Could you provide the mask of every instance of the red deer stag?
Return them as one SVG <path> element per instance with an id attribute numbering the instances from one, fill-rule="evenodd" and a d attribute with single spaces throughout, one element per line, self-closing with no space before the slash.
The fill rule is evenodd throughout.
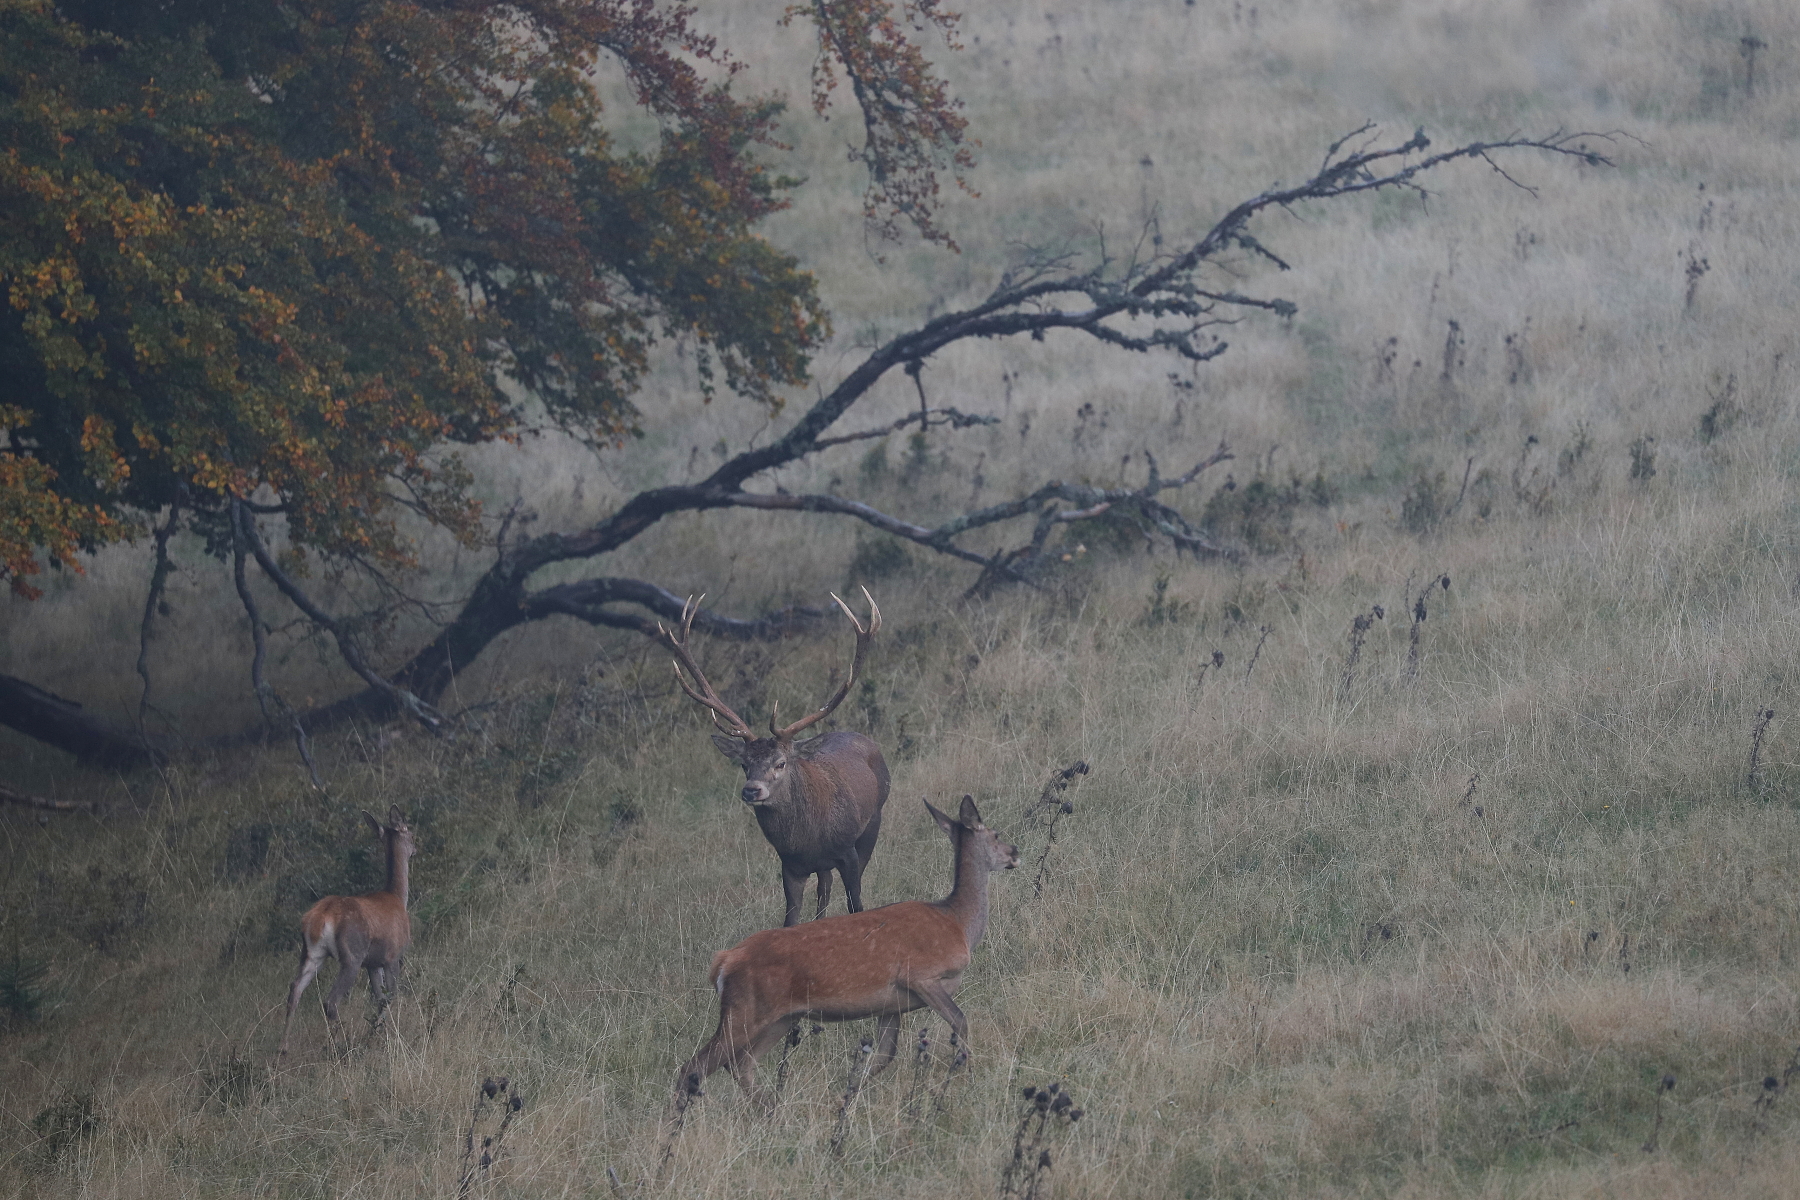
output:
<path id="1" fill-rule="evenodd" d="M 758 738 L 745 721 L 718 697 L 689 650 L 688 639 L 699 601 L 691 598 L 684 610 L 679 636 L 659 626 L 660 638 L 675 655 L 677 679 L 686 695 L 712 711 L 719 731 L 711 739 L 723 755 L 744 769 L 747 782 L 739 795 L 753 810 L 764 836 L 779 856 L 786 905 L 783 926 L 798 924 L 807 876 L 817 874 L 817 916 L 824 915 L 830 898 L 832 869 L 842 877 L 850 913 L 862 912 L 861 878 L 876 845 L 890 777 L 876 742 L 858 732 L 838 731 L 797 743 L 794 737 L 830 714 L 842 703 L 859 674 L 869 643 L 882 626 L 880 610 L 864 588 L 872 612 L 866 629 L 839 597 L 832 597 L 856 627 L 856 645 L 849 674 L 833 696 L 818 710 L 785 727 L 777 727 L 773 711 L 769 719 L 770 737 Z"/>
<path id="2" fill-rule="evenodd" d="M 681 1068 L 676 1097 L 677 1110 L 685 1109 L 708 1076 L 723 1066 L 733 1074 L 742 1089 L 767 1110 L 772 1100 L 755 1082 L 756 1058 L 778 1043 L 802 1019 L 836 1022 L 876 1017 L 876 1049 L 867 1069 L 870 1076 L 886 1067 L 895 1055 L 902 1014 L 928 1006 L 951 1024 L 956 1041 L 967 1042 L 967 1019 L 951 997 L 988 922 L 988 874 L 1018 866 L 1018 850 L 984 826 L 972 797 L 964 796 L 957 820 L 926 804 L 926 808 L 953 841 L 955 866 L 953 890 L 939 902 L 908 901 L 788 928 L 761 931 L 713 957 L 710 978 L 720 998 L 720 1021 L 712 1040 Z"/>
<path id="3" fill-rule="evenodd" d="M 408 863 L 415 850 L 413 835 L 397 806 L 391 806 L 387 825 L 365 810 L 363 815 L 382 840 L 386 856 L 387 884 L 383 890 L 359 896 L 325 896 L 305 913 L 301 922 L 303 940 L 299 971 L 291 986 L 278 1056 L 286 1054 L 297 1004 L 328 956 L 338 959 L 339 973 L 323 1005 L 329 1023 L 337 1023 L 339 1004 L 346 998 L 361 968 L 368 970 L 372 998 L 380 1009 L 391 999 L 411 937 L 408 897 Z"/>

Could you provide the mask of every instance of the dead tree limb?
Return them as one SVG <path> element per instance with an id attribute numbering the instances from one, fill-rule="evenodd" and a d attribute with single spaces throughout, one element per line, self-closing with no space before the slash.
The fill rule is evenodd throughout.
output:
<path id="1" fill-rule="evenodd" d="M 0 802 L 43 811 L 74 812 L 94 812 L 98 806 L 91 802 L 51 799 L 34 795 L 17 790 L 0 782 Z"/>
<path id="2" fill-rule="evenodd" d="M 882 429 L 827 437 L 831 428 L 895 368 L 913 374 L 939 350 L 972 340 L 1079 334 L 1111 347 L 1138 352 L 1167 351 L 1197 363 L 1212 360 L 1229 348 L 1216 331 L 1256 312 L 1289 317 L 1299 310 L 1293 301 L 1219 286 L 1233 257 L 1245 253 L 1287 271 L 1289 264 L 1251 233 L 1253 221 L 1268 211 L 1394 188 L 1429 196 L 1421 178 L 1458 160 L 1481 161 L 1512 184 L 1532 190 L 1500 166 L 1499 156 L 1531 150 L 1598 166 L 1612 163 L 1589 143 L 1611 143 L 1618 134 L 1554 132 L 1542 138 L 1510 137 L 1434 151 L 1422 130 L 1400 144 L 1381 146 L 1367 124 L 1331 145 L 1316 172 L 1299 184 L 1273 186 L 1231 207 L 1210 229 L 1180 250 L 1119 261 L 1104 250 L 1085 269 L 1067 252 L 1035 252 L 1004 273 L 987 299 L 929 320 L 875 347 L 774 441 L 731 457 L 699 484 L 647 488 L 586 529 L 505 540 L 453 619 L 390 678 L 375 672 L 342 624 L 320 610 L 271 558 L 250 521 L 251 549 L 264 572 L 307 616 L 336 638 L 340 652 L 367 690 L 303 718 L 309 727 L 352 716 L 381 719 L 405 711 L 435 729 L 442 719 L 432 706 L 445 693 L 458 669 L 474 661 L 495 638 L 524 622 L 558 614 L 644 633 L 649 621 L 604 606 L 616 599 L 666 613 L 667 602 L 653 585 L 621 580 L 591 580 L 530 591 L 530 580 L 550 566 L 598 558 L 627 544 L 668 515 L 725 508 L 826 512 L 852 517 L 934 550 L 980 566 L 983 578 L 1027 579 L 1054 524 L 1115 511 L 1195 554 L 1230 553 L 1156 496 L 1193 480 L 1217 455 L 1175 480 L 1161 480 L 1152 461 L 1150 482 L 1140 489 L 1100 489 L 1051 481 L 1027 496 L 928 528 L 840 496 L 746 492 L 750 480 L 836 445 L 882 434 Z M 1019 549 L 983 554 L 956 542 L 963 532 L 1036 514 L 1032 539 Z M 922 406 L 884 431 L 933 420 Z M 950 425 L 979 420 L 939 409 Z M 635 588 L 655 603 L 625 594 Z"/>
<path id="3" fill-rule="evenodd" d="M 250 623 L 253 640 L 251 671 L 252 683 L 266 730 L 272 728 L 273 722 L 269 711 L 271 703 L 291 727 L 298 752 L 316 789 L 324 789 L 304 724 L 275 688 L 266 680 L 267 628 L 248 582 L 246 570 L 246 549 L 253 534 L 253 517 L 241 502 L 233 499 L 230 511 L 233 535 L 233 567 L 235 587 Z"/>
<path id="4" fill-rule="evenodd" d="M 125 770 L 157 765 L 166 762 L 172 747 L 162 739 L 147 737 L 97 718 L 80 704 L 17 678 L 0 675 L 0 722 L 39 741 L 63 749 L 88 764 L 104 769 Z"/>

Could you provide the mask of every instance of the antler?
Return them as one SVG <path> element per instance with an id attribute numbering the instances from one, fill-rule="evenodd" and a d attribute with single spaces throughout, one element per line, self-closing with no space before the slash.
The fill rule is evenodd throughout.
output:
<path id="1" fill-rule="evenodd" d="M 659 638 L 675 655 L 675 673 L 682 690 L 692 699 L 712 711 L 715 725 L 722 733 L 748 742 L 755 740 L 755 735 L 746 722 L 719 698 L 691 654 L 687 644 L 693 620 L 698 611 L 703 595 L 696 597 L 690 596 L 684 605 L 679 636 L 657 623 Z M 696 690 L 683 675 L 683 668 L 694 679 L 700 690 Z"/>
<path id="2" fill-rule="evenodd" d="M 870 605 L 871 615 L 866 629 L 846 603 L 833 592 L 832 598 L 852 622 L 857 632 L 856 646 L 849 674 L 833 696 L 818 710 L 783 728 L 775 726 L 775 712 L 770 715 L 770 730 L 779 739 L 789 739 L 829 715 L 845 698 L 856 679 L 869 644 L 881 626 L 881 614 L 867 588 L 863 587 L 863 592 Z"/>

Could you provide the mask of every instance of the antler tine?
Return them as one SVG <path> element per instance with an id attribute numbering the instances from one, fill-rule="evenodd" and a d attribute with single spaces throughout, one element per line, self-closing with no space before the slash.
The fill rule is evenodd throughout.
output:
<path id="1" fill-rule="evenodd" d="M 675 656 L 674 669 L 678 684 L 689 698 L 711 710 L 715 726 L 722 732 L 745 741 L 752 741 L 756 737 L 746 722 L 720 699 L 693 657 L 688 646 L 688 640 L 693 620 L 698 611 L 704 594 L 698 597 L 690 596 L 684 606 L 679 639 L 673 632 L 658 624 L 659 637 Z M 683 672 L 693 679 L 699 690 L 690 685 Z"/>
<path id="2" fill-rule="evenodd" d="M 857 632 L 856 646 L 848 675 L 836 692 L 822 707 L 789 726 L 777 728 L 773 711 L 770 718 L 770 730 L 777 738 L 788 739 L 828 716 L 844 700 L 859 674 L 868 646 L 881 626 L 880 612 L 872 597 L 864 586 L 863 591 L 870 604 L 871 616 L 867 626 L 860 621 L 845 602 L 833 592 L 832 598 L 851 621 Z"/>
<path id="3" fill-rule="evenodd" d="M 871 618 L 869 632 L 871 637 L 881 629 L 882 619 L 878 606 L 865 585 L 861 589 L 871 608 Z"/>

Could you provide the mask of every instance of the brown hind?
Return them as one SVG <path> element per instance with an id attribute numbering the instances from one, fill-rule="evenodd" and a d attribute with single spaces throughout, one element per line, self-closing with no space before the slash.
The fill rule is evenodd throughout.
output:
<path id="1" fill-rule="evenodd" d="M 286 1054 L 298 1002 L 328 956 L 336 958 L 341 966 L 337 977 L 323 1004 L 328 1023 L 337 1024 L 339 1007 L 363 968 L 367 968 L 372 996 L 378 1011 L 385 1008 L 397 987 L 400 973 L 411 936 L 408 900 L 408 863 L 415 850 L 413 835 L 397 806 L 391 806 L 387 825 L 366 811 L 362 814 L 383 841 L 388 878 L 385 889 L 359 896 L 325 896 L 305 913 L 301 922 L 303 941 L 298 974 L 290 987 L 278 1056 Z"/>
<path id="2" fill-rule="evenodd" d="M 951 895 L 938 902 L 910 901 L 755 934 L 713 957 L 709 978 L 720 998 L 720 1020 L 713 1038 L 680 1069 L 676 1098 L 677 1112 L 686 1109 L 708 1075 L 721 1068 L 729 1069 L 743 1090 L 767 1109 L 772 1099 L 755 1081 L 756 1058 L 774 1046 L 803 1018 L 832 1022 L 877 1018 L 876 1048 L 867 1073 L 872 1076 L 890 1063 L 896 1051 L 902 1013 L 929 1006 L 951 1024 L 956 1041 L 967 1042 L 967 1020 L 952 997 L 988 922 L 988 874 L 1018 865 L 1018 851 L 984 826 L 972 797 L 965 796 L 956 820 L 925 803 L 932 817 L 951 838 L 956 866 Z"/>

